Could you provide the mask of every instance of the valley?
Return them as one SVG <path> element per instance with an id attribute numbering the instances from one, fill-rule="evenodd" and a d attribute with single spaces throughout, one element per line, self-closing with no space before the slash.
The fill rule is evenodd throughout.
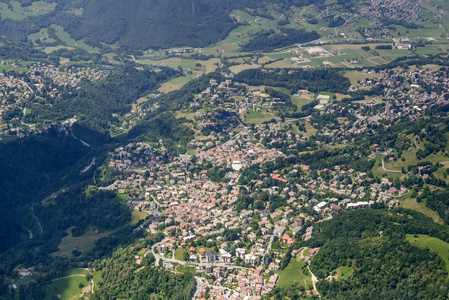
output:
<path id="1" fill-rule="evenodd" d="M 126 1 L 38 1 L 1 1 L 0 9 L 0 253 L 0 299 L 354 299 L 445 299 L 449 295 L 447 249 L 449 241 L 448 213 L 449 133 L 448 5 L 443 1 L 298 1 Z"/>

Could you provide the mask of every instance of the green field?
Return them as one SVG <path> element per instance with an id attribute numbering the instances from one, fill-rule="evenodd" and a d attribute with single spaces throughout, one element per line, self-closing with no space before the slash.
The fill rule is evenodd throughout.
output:
<path id="1" fill-rule="evenodd" d="M 40 39 L 42 43 L 52 43 L 56 42 L 56 40 L 49 37 L 47 28 L 41 28 L 39 32 L 29 35 L 29 39 L 32 40 L 32 41 L 35 46 L 37 45 L 36 41 Z"/>
<path id="2" fill-rule="evenodd" d="M 274 118 L 275 119 L 280 119 L 272 112 L 266 112 L 267 108 L 262 108 L 262 112 L 257 112 L 253 110 L 248 110 L 248 112 L 246 115 L 246 119 L 245 123 L 250 124 L 261 124 Z"/>
<path id="3" fill-rule="evenodd" d="M 349 71 L 344 74 L 345 78 L 346 77 L 350 80 L 351 84 L 357 87 L 358 87 L 362 86 L 357 82 L 368 78 L 369 79 L 376 78 L 380 78 L 383 76 L 379 74 L 371 74 L 355 71 Z"/>
<path id="4" fill-rule="evenodd" d="M 348 278 L 353 275 L 354 270 L 353 267 L 343 266 L 335 270 L 336 273 L 339 277 L 339 279 L 344 279 Z"/>
<path id="5" fill-rule="evenodd" d="M 67 230 L 68 235 L 62 239 L 58 247 L 58 251 L 52 253 L 51 256 L 65 256 L 70 258 L 73 257 L 72 251 L 76 248 L 82 253 L 86 253 L 95 247 L 95 241 L 112 233 L 114 231 L 108 231 L 97 233 L 91 230 L 90 230 L 81 236 L 77 237 L 73 237 L 70 230 L 71 229 Z"/>
<path id="6" fill-rule="evenodd" d="M 129 225 L 133 226 L 135 225 L 141 220 L 145 219 L 148 215 L 148 213 L 144 211 L 133 210 L 131 214 L 131 222 L 130 220 Z"/>
<path id="7" fill-rule="evenodd" d="M 0 2 L 0 14 L 3 19 L 22 20 L 28 17 L 32 16 L 36 16 L 48 14 L 54 10 L 56 6 L 56 2 L 51 3 L 47 3 L 43 1 L 38 1 L 32 2 L 32 5 L 27 7 L 21 7 L 20 2 L 18 1 L 11 1 L 12 11 L 5 2 Z"/>
<path id="8" fill-rule="evenodd" d="M 46 289 L 46 299 L 55 299 L 55 296 L 59 294 L 63 296 L 62 299 L 79 299 L 83 297 L 85 292 L 91 292 L 91 282 L 86 280 L 86 275 L 89 271 L 81 269 L 70 269 L 64 277 L 51 281 L 47 284 Z M 79 287 L 81 283 L 84 287 Z M 94 277 L 94 285 L 95 283 L 95 279 Z"/>
<path id="9" fill-rule="evenodd" d="M 91 53 L 95 52 L 96 50 L 90 46 L 88 45 L 83 41 L 82 40 L 76 41 L 70 37 L 70 34 L 64 31 L 63 27 L 62 27 L 58 25 L 51 25 L 52 28 L 55 29 L 57 37 L 62 41 L 66 43 L 66 45 L 70 47 L 79 48 L 87 51 Z"/>
<path id="10" fill-rule="evenodd" d="M 195 78 L 195 74 L 190 75 L 177 77 L 169 81 L 163 83 L 159 89 L 157 90 L 163 93 L 167 93 L 179 89 L 186 84 L 186 83 Z"/>
<path id="11" fill-rule="evenodd" d="M 187 254 L 187 250 L 181 247 L 178 247 L 175 251 L 175 259 L 180 260 L 184 260 L 184 256 L 186 252 Z"/>
<path id="12" fill-rule="evenodd" d="M 410 198 L 412 199 L 405 199 L 402 203 L 402 207 L 420 212 L 427 216 L 431 218 L 437 223 L 441 224 L 445 223 L 443 221 L 436 212 L 427 207 L 424 202 L 417 203 L 416 199 Z"/>
<path id="13" fill-rule="evenodd" d="M 311 290 L 313 287 L 311 277 L 307 268 L 307 263 L 303 260 L 298 262 L 296 258 L 292 258 L 288 266 L 283 270 L 279 272 L 280 277 L 277 285 L 281 288 L 288 288 L 292 286 L 296 282 L 301 286 L 302 286 L 307 290 Z"/>
<path id="14" fill-rule="evenodd" d="M 406 239 L 412 244 L 417 246 L 421 248 L 427 248 L 439 255 L 441 259 L 445 262 L 446 268 L 449 272 L 449 243 L 443 241 L 439 239 L 426 235 L 420 234 L 416 237 L 410 234 L 406 234 Z"/>

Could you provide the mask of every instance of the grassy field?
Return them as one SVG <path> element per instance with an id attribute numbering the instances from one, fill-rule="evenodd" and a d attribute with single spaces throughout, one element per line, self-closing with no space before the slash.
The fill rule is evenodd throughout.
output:
<path id="1" fill-rule="evenodd" d="M 194 118 L 196 113 L 186 113 L 179 111 L 178 110 L 175 114 L 175 117 L 178 118 L 186 118 L 186 119 L 194 121 L 196 119 Z"/>
<path id="2" fill-rule="evenodd" d="M 449 272 L 449 243 L 443 241 L 439 239 L 426 235 L 420 234 L 416 236 L 410 234 L 406 234 L 406 239 L 412 244 L 417 246 L 421 248 L 427 248 L 439 255 L 441 259 L 445 262 L 446 268 Z"/>
<path id="3" fill-rule="evenodd" d="M 277 285 L 281 288 L 288 288 L 292 286 L 296 281 L 301 286 L 302 286 L 307 290 L 311 290 L 313 287 L 311 277 L 306 267 L 306 261 L 298 261 L 295 259 L 291 259 L 289 265 L 283 270 L 279 272 L 280 277 Z"/>
<path id="4" fill-rule="evenodd" d="M 58 251 L 52 253 L 51 256 L 65 256 L 70 258 L 73 257 L 72 251 L 76 248 L 83 253 L 90 251 L 95 245 L 95 241 L 112 233 L 114 231 L 108 231 L 97 233 L 91 230 L 87 232 L 83 235 L 78 237 L 73 237 L 70 230 L 71 229 L 67 230 L 68 235 L 62 239 L 58 247 Z"/>
<path id="5" fill-rule="evenodd" d="M 133 226 L 135 225 L 141 220 L 145 219 L 148 215 L 148 213 L 144 211 L 133 210 L 131 216 L 131 222 L 130 220 L 129 225 Z"/>
<path id="6" fill-rule="evenodd" d="M 63 27 L 62 27 L 58 25 L 51 25 L 52 28 L 55 29 L 57 37 L 62 41 L 65 42 L 67 46 L 70 46 L 75 48 L 79 48 L 87 51 L 91 53 L 95 52 L 96 50 L 90 46 L 88 45 L 83 41 L 82 40 L 76 41 L 70 37 L 70 34 L 64 31 Z"/>
<path id="7" fill-rule="evenodd" d="M 48 14 L 54 10 L 56 6 L 56 2 L 51 3 L 47 3 L 43 1 L 38 1 L 32 2 L 31 6 L 25 7 L 21 7 L 20 2 L 18 1 L 11 1 L 12 10 L 7 7 L 9 6 L 5 3 L 0 3 L 0 14 L 3 19 L 22 20 L 28 17 L 32 16 L 36 16 Z"/>
<path id="8" fill-rule="evenodd" d="M 344 74 L 345 78 L 346 77 L 350 80 L 351 84 L 357 87 L 358 87 L 362 86 L 357 82 L 360 81 L 361 81 L 367 78 L 369 79 L 376 78 L 380 78 L 383 76 L 379 74 L 372 74 L 364 73 L 356 71 L 349 71 Z"/>
<path id="9" fill-rule="evenodd" d="M 187 254 L 187 250 L 183 248 L 179 247 L 175 250 L 175 255 L 174 253 L 175 259 L 180 260 L 184 260 L 184 256 L 186 252 Z"/>
<path id="10" fill-rule="evenodd" d="M 343 266 L 336 269 L 336 272 L 340 279 L 344 279 L 349 277 L 353 275 L 354 270 L 353 267 Z"/>
<path id="11" fill-rule="evenodd" d="M 441 224 L 445 223 L 443 221 L 436 212 L 427 207 L 423 201 L 419 203 L 413 198 L 410 199 L 406 199 L 401 203 L 402 207 L 420 212 L 427 216 L 431 218 L 437 223 Z"/>
<path id="12" fill-rule="evenodd" d="M 179 266 L 178 265 L 176 269 L 178 272 L 185 273 L 189 273 L 193 275 L 197 272 L 196 271 L 195 268 L 191 267 L 188 267 L 180 265 Z"/>
<path id="13" fill-rule="evenodd" d="M 118 201 L 125 202 L 129 199 L 129 194 L 127 193 L 123 193 L 125 194 L 117 194 L 116 198 Z"/>
<path id="14" fill-rule="evenodd" d="M 306 130 L 306 134 L 305 132 L 304 137 L 307 137 L 308 138 L 314 135 L 319 131 L 316 129 L 311 125 L 307 123 L 305 124 Z"/>
<path id="15" fill-rule="evenodd" d="M 287 60 L 283 59 L 283 60 L 276 61 L 272 63 L 264 65 L 266 66 L 264 67 L 271 68 L 291 68 L 292 66 Z"/>
<path id="16" fill-rule="evenodd" d="M 43 51 L 48 54 L 49 54 L 60 49 L 74 50 L 76 48 L 64 46 L 53 46 L 55 47 L 51 46 L 53 47 L 47 47 L 40 49 Z"/>
<path id="17" fill-rule="evenodd" d="M 192 75 L 178 77 L 166 82 L 164 82 L 158 90 L 162 93 L 167 93 L 176 90 L 180 89 L 183 86 L 188 82 L 194 78 L 195 78 L 195 74 L 190 74 Z"/>
<path id="18" fill-rule="evenodd" d="M 229 68 L 231 71 L 231 72 L 236 73 L 236 74 L 245 70 L 250 69 L 255 69 L 260 67 L 260 65 L 242 64 L 238 65 L 232 66 Z"/>
<path id="19" fill-rule="evenodd" d="M 28 36 L 31 41 L 32 39 L 33 44 L 36 45 L 37 45 L 36 41 L 40 39 L 44 44 L 47 43 L 54 43 L 55 41 L 55 40 L 49 37 L 47 28 L 41 28 L 39 32 L 32 34 Z"/>
<path id="20" fill-rule="evenodd" d="M 55 299 L 55 296 L 59 294 L 63 296 L 62 299 L 81 299 L 84 295 L 85 292 L 91 291 L 91 282 L 86 280 L 85 276 L 89 273 L 87 270 L 79 269 L 70 269 L 67 273 L 63 278 L 58 279 L 52 281 L 47 284 L 46 291 L 46 299 Z M 79 287 L 81 283 L 83 286 Z M 66 276 L 72 276 L 68 277 L 64 278 Z M 95 277 L 94 282 L 95 284 Z"/>
<path id="21" fill-rule="evenodd" d="M 266 112 L 266 108 L 263 108 L 262 112 L 257 112 L 253 110 L 249 110 L 248 112 L 249 112 L 246 116 L 246 118 L 245 123 L 250 124 L 248 123 L 255 124 L 261 124 L 274 118 L 275 119 L 280 119 L 272 112 Z"/>

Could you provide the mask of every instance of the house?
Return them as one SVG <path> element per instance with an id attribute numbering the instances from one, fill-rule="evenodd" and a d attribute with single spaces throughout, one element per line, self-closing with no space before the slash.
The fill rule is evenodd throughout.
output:
<path id="1" fill-rule="evenodd" d="M 245 263 L 254 265 L 257 264 L 258 258 L 257 256 L 250 254 L 246 254 L 244 259 Z"/>
<path id="2" fill-rule="evenodd" d="M 211 263 L 217 260 L 217 256 L 215 251 L 207 251 L 205 255 L 206 259 L 206 262 Z"/>
<path id="3" fill-rule="evenodd" d="M 335 212 L 339 213 L 341 211 L 341 207 L 340 206 L 333 203 L 332 204 L 331 202 L 330 207 L 333 212 Z"/>
<path id="4" fill-rule="evenodd" d="M 278 265 L 273 262 L 272 261 L 269 265 L 269 270 L 275 271 L 280 269 L 279 265 Z"/>
<path id="5" fill-rule="evenodd" d="M 279 278 L 279 275 L 277 274 L 273 274 L 275 275 L 270 276 L 269 281 L 269 283 L 273 285 L 276 284 Z"/>

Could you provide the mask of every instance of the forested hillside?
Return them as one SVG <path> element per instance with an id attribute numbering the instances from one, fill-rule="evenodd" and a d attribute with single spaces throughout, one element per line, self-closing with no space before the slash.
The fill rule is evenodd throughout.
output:
<path id="1" fill-rule="evenodd" d="M 409 243 L 405 238 L 406 234 L 424 234 L 433 236 L 443 241 L 449 241 L 449 232 L 447 228 L 436 224 L 430 219 L 418 213 L 403 210 L 390 212 L 379 210 L 366 210 L 345 213 L 337 216 L 332 221 L 319 223 L 311 245 L 321 247 L 320 251 L 311 263 L 311 269 L 320 280 L 317 287 L 325 299 L 345 299 L 352 298 L 375 299 L 419 299 L 442 299 L 447 297 L 449 292 L 447 288 L 447 267 L 440 256 L 426 249 L 421 249 Z M 329 281 L 326 277 L 342 266 L 353 268 L 353 274 L 345 279 Z"/>
<path id="2" fill-rule="evenodd" d="M 124 48 L 136 50 L 156 49 L 182 46 L 203 47 L 222 40 L 237 24 L 236 20 L 230 17 L 230 13 L 237 8 L 255 11 L 260 8 L 265 11 L 267 3 L 274 3 L 280 7 L 299 6 L 322 3 L 324 1 L 298 0 L 256 1 L 252 0 L 239 1 L 235 0 L 224 0 L 220 1 L 208 0 L 197 0 L 193 1 L 179 0 L 158 1 L 154 0 L 139 1 L 135 0 L 128 1 L 120 0 L 111 1 L 97 0 L 76 1 L 58 0 L 55 10 L 47 14 L 25 18 L 20 20 L 0 19 L 0 33 L 14 40 L 23 42 L 27 41 L 27 36 L 53 24 L 61 25 L 74 39 L 79 40 L 83 39 L 89 44 L 101 47 L 101 43 L 118 45 Z M 32 3 L 28 1 L 20 1 L 22 6 L 27 7 Z"/>

